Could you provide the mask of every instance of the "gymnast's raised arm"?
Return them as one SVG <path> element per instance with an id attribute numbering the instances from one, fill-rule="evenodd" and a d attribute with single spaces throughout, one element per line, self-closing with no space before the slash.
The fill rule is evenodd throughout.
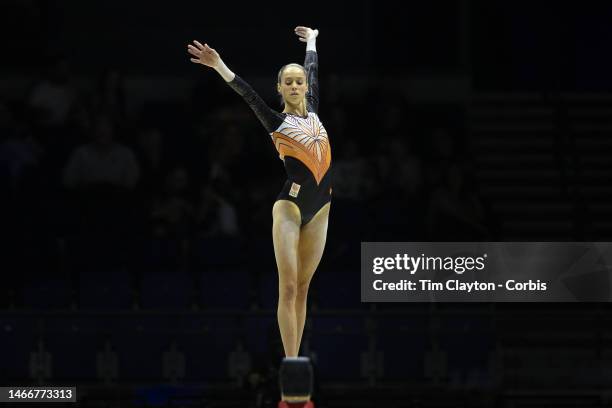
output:
<path id="1" fill-rule="evenodd" d="M 318 114 L 319 96 L 318 73 L 318 57 L 316 49 L 316 39 L 319 33 L 317 29 L 312 29 L 308 27 L 298 26 L 294 30 L 300 41 L 307 43 L 304 65 L 307 76 L 308 88 L 307 101 L 309 105 L 308 110 L 312 111 Z"/>
<path id="2" fill-rule="evenodd" d="M 267 105 L 248 83 L 238 76 L 228 68 L 221 58 L 218 52 L 206 44 L 203 45 L 199 42 L 194 40 L 193 45 L 188 44 L 187 50 L 193 57 L 189 59 L 194 63 L 210 67 L 216 70 L 225 81 L 247 102 L 265 128 L 269 133 L 275 130 L 278 125 L 278 114 Z"/>

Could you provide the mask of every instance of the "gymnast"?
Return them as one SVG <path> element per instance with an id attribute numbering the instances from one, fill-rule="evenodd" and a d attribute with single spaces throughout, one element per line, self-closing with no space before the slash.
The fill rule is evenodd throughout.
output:
<path id="1" fill-rule="evenodd" d="M 299 26 L 294 30 L 299 40 L 306 43 L 306 53 L 304 66 L 293 63 L 283 66 L 277 75 L 277 91 L 282 98 L 283 111 L 278 112 L 270 108 L 246 82 L 227 67 L 216 50 L 205 44 L 195 41 L 187 46 L 191 62 L 215 69 L 221 76 L 248 104 L 271 137 L 286 170 L 287 180 L 272 209 L 273 222 L 272 231 L 275 256 L 278 270 L 279 292 L 277 315 L 280 332 L 286 357 L 297 357 L 299 351 L 306 318 L 307 296 L 311 280 L 321 260 L 326 241 L 332 189 L 331 184 L 331 151 L 327 133 L 318 116 L 319 91 L 318 86 L 318 56 L 316 50 L 318 31 L 307 27 Z"/>

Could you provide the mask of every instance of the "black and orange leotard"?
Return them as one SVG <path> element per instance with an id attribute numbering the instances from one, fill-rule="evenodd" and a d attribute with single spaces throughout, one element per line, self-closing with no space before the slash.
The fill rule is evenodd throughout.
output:
<path id="1" fill-rule="evenodd" d="M 328 135 L 317 114 L 319 98 L 318 83 L 318 59 L 316 51 L 307 51 L 304 65 L 307 74 L 308 92 L 306 96 L 307 108 L 307 116 L 303 117 L 285 113 L 280 113 L 268 107 L 258 94 L 243 80 L 236 75 L 234 79 L 228 83 L 249 105 L 270 135 L 280 157 L 284 162 L 288 179 L 279 195 L 277 200 L 288 200 L 297 204 L 301 214 L 302 225 L 308 223 L 312 218 L 326 203 L 331 201 L 331 151 Z"/>

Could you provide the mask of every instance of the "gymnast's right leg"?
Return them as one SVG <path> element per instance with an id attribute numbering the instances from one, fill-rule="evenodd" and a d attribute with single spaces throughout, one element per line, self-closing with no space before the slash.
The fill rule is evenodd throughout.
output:
<path id="1" fill-rule="evenodd" d="M 298 268 L 298 248 L 300 233 L 301 217 L 299 209 L 296 204 L 286 200 L 277 200 L 273 207 L 273 241 L 279 279 L 279 297 L 277 315 L 280 331 L 286 357 L 296 357 L 298 352 L 296 348 L 298 336 L 296 313 L 297 280 Z"/>

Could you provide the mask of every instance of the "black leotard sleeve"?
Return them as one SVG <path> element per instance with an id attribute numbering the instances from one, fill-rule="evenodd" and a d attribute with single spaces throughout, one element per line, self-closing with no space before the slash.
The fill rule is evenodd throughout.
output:
<path id="1" fill-rule="evenodd" d="M 237 75 L 235 77 L 232 81 L 226 83 L 231 87 L 241 96 L 254 112 L 268 133 L 270 133 L 277 129 L 283 121 L 283 116 L 269 107 L 267 105 L 263 100 L 253 89 L 249 84 Z"/>
<path id="2" fill-rule="evenodd" d="M 308 110 L 318 114 L 319 96 L 318 71 L 318 56 L 316 51 L 306 51 L 304 66 L 306 70 L 308 79 L 308 87 L 307 104 L 308 104 L 307 108 Z"/>

